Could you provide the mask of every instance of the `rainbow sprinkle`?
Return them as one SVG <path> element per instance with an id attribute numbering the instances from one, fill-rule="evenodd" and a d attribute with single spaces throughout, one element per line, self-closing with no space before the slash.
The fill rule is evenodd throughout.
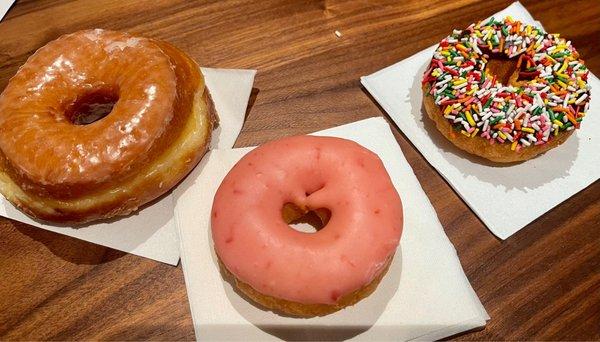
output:
<path id="1" fill-rule="evenodd" d="M 494 143 L 508 143 L 515 152 L 524 147 L 546 143 L 562 132 L 578 128 L 589 107 L 590 87 L 587 82 L 589 71 L 570 42 L 556 34 L 547 34 L 537 27 L 523 24 L 506 17 L 503 21 L 489 20 L 470 25 L 465 31 L 454 30 L 452 34 L 441 41 L 433 56 L 429 69 L 425 73 L 422 81 L 427 93 L 434 97 L 444 116 L 459 133 L 472 138 L 478 135 Z M 497 81 L 495 76 L 485 71 L 489 57 L 488 53 L 503 54 L 510 58 L 517 58 L 518 81 L 523 86 L 504 85 Z"/>

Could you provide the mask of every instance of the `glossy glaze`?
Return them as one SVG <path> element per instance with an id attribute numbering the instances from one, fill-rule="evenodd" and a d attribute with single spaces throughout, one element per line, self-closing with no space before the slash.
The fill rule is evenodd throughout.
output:
<path id="1" fill-rule="evenodd" d="M 166 192 L 179 181 L 195 166 L 207 149 L 216 118 L 199 66 L 187 54 L 165 42 L 97 29 L 65 35 L 49 43 L 34 53 L 11 80 L 0 98 L 0 192 L 15 205 L 35 218 L 57 222 L 82 222 L 128 214 Z"/>
<path id="2" fill-rule="evenodd" d="M 212 212 L 212 234 L 217 254 L 231 273 L 261 293 L 295 302 L 310 304 L 317 303 L 329 304 L 369 283 L 381 272 L 383 267 L 396 250 L 402 230 L 402 207 L 400 199 L 380 159 L 372 152 L 353 142 L 337 138 L 305 136 L 299 136 L 282 139 L 260 146 L 243 157 L 225 177 L 215 196 Z M 282 207 L 287 203 L 292 203 L 305 210 L 328 208 L 331 212 L 331 218 L 324 228 L 315 233 L 305 233 L 293 229 L 282 219 Z"/>
<path id="3" fill-rule="evenodd" d="M 159 138 L 173 117 L 173 106 L 176 96 L 176 77 L 171 63 L 167 55 L 148 39 L 132 37 L 121 33 L 99 30 L 90 30 L 64 36 L 39 49 L 16 74 L 0 97 L 0 149 L 10 164 L 19 175 L 41 185 L 80 185 L 103 182 L 110 178 L 127 171 L 139 158 L 150 150 L 153 142 Z M 74 125 L 65 113 L 80 97 L 106 89 L 113 92 L 118 99 L 109 115 L 88 125 Z"/>

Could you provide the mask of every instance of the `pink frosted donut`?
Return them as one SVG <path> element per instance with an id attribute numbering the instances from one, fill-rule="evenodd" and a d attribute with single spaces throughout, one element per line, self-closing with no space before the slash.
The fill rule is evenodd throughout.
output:
<path id="1" fill-rule="evenodd" d="M 378 156 L 355 142 L 339 138 L 307 136 L 295 136 L 267 143 L 248 153 L 226 175 L 215 196 L 212 211 L 212 234 L 216 252 L 226 275 L 233 277 L 234 283 L 248 297 L 268 308 L 294 315 L 305 316 L 323 315 L 355 303 L 373 292 L 387 269 L 400 240 L 403 221 L 401 200 Z M 290 204 L 303 213 L 310 211 L 319 213 L 326 226 L 314 233 L 299 232 L 289 226 L 289 215 L 281 214 L 285 205 Z M 322 215 L 325 207 L 331 215 Z"/>

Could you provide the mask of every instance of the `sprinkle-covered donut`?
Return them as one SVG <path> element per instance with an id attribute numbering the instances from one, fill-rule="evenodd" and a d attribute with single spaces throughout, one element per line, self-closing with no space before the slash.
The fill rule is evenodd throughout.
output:
<path id="1" fill-rule="evenodd" d="M 424 102 L 428 115 L 444 135 L 459 148 L 494 161 L 507 162 L 526 160 L 559 145 L 579 126 L 589 107 L 590 87 L 587 82 L 589 72 L 573 45 L 557 34 L 547 34 L 542 29 L 516 21 L 508 17 L 501 21 L 491 19 L 471 25 L 465 30 L 454 30 L 452 34 L 441 41 L 423 78 Z M 506 65 L 512 60 L 517 62 L 508 73 L 504 84 L 498 77 L 497 73 L 490 69 L 492 60 L 499 60 Z"/>
<path id="2" fill-rule="evenodd" d="M 324 315 L 355 303 L 373 292 L 386 270 L 397 248 L 401 234 L 403 221 L 401 201 L 381 161 L 376 154 L 349 140 L 328 137 L 296 136 L 267 143 L 246 154 L 230 171 L 222 182 L 215 196 L 212 211 L 212 235 L 216 252 L 225 272 L 235 279 L 234 285 L 251 299 L 268 308 L 298 316 Z M 321 219 L 324 227 L 313 233 L 300 232 L 287 225 L 308 211 L 314 211 Z"/>

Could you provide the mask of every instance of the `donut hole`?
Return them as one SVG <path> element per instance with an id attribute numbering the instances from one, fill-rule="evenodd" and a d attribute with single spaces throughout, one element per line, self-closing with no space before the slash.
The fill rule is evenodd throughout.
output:
<path id="1" fill-rule="evenodd" d="M 326 208 L 320 208 L 312 210 L 310 209 L 303 209 L 295 204 L 293 203 L 286 203 L 282 209 L 282 219 L 293 229 L 305 233 L 316 233 L 326 226 L 331 216 L 331 211 Z"/>
<path id="2" fill-rule="evenodd" d="M 518 75 L 517 64 L 519 58 L 509 58 L 504 54 L 490 54 L 486 67 L 487 74 L 491 76 L 496 76 L 497 80 L 504 85 L 508 85 L 513 83 L 514 77 L 513 75 Z"/>
<path id="3" fill-rule="evenodd" d="M 119 98 L 118 92 L 114 89 L 109 87 L 103 87 L 82 93 L 66 108 L 65 115 L 70 122 L 76 125 L 87 125 L 97 121 L 107 116 L 112 110 Z"/>

